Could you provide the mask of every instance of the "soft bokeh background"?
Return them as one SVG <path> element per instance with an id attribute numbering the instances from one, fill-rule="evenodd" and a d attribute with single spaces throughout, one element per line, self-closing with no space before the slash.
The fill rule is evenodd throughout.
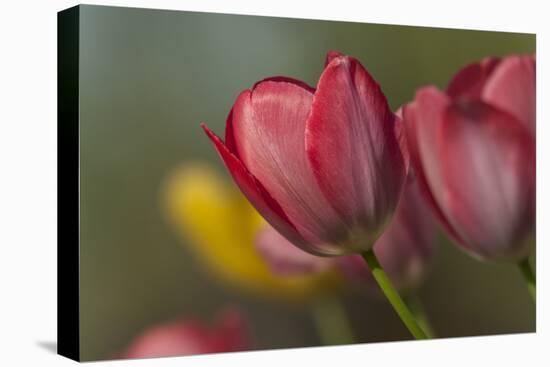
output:
<path id="1" fill-rule="evenodd" d="M 222 133 L 226 116 L 239 92 L 266 76 L 287 75 L 315 84 L 321 72 L 326 51 L 333 49 L 358 57 L 378 81 L 394 109 L 410 99 L 419 86 L 432 83 L 442 88 L 460 66 L 489 55 L 535 52 L 535 35 L 378 25 L 124 8 L 81 6 L 80 83 L 81 195 L 81 353 L 84 360 L 109 358 L 125 347 L 134 336 L 148 326 L 186 315 L 209 320 L 226 304 L 238 305 L 249 317 L 257 349 L 311 346 L 320 343 L 307 305 L 270 301 L 230 289 L 212 278 L 200 265 L 166 218 L 161 193 L 163 183 L 173 169 L 185 162 L 199 160 L 209 162 L 225 174 L 224 168 L 198 124 L 205 120 L 213 130 Z M 503 264 L 484 264 L 476 262 L 443 240 L 432 271 L 420 293 L 439 336 L 449 337 L 534 331 L 535 310 L 516 267 Z M 409 339 L 408 333 L 386 303 L 364 294 L 350 293 L 342 296 L 360 342 L 370 342 Z"/>

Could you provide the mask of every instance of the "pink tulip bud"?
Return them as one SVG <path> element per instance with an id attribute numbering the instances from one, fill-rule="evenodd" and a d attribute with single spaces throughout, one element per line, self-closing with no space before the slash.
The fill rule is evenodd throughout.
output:
<path id="1" fill-rule="evenodd" d="M 485 59 L 481 63 L 467 66 L 454 77 L 445 94 L 434 87 L 424 87 L 417 91 L 415 100 L 403 109 L 411 160 L 424 193 L 443 225 L 460 246 L 478 258 L 516 261 L 528 255 L 534 228 L 535 210 L 535 87 L 534 60 L 528 56 L 514 56 L 501 60 Z"/>
<path id="2" fill-rule="evenodd" d="M 245 322 L 241 315 L 234 310 L 228 310 L 222 314 L 218 325 L 211 328 L 204 325 L 198 321 L 185 319 L 156 326 L 146 331 L 135 339 L 121 356 L 123 358 L 140 358 L 174 356 L 241 351 L 251 347 Z"/>
<path id="3" fill-rule="evenodd" d="M 371 248 L 391 218 L 402 190 L 408 163 L 402 150 L 401 123 L 390 110 L 380 87 L 356 59 L 331 52 L 327 57 L 328 62 L 320 78 L 316 90 L 299 81 L 284 77 L 273 77 L 261 81 L 239 95 L 227 119 L 225 143 L 203 124 L 204 129 L 236 182 L 248 199 L 272 226 L 291 242 L 306 251 L 317 255 L 332 256 L 364 251 Z"/>

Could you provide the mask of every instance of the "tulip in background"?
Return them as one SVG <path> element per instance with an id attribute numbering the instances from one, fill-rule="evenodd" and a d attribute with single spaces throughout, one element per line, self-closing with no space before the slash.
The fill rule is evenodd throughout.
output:
<path id="1" fill-rule="evenodd" d="M 536 99 L 536 62 L 534 56 L 526 55 L 514 55 L 502 59 L 489 57 L 484 59 L 479 62 L 468 65 L 460 70 L 450 81 L 446 91 L 449 96 L 454 99 L 465 98 L 479 99 L 495 107 L 514 115 L 527 129 L 534 137 L 536 129 L 536 113 L 535 109 Z"/>
<path id="2" fill-rule="evenodd" d="M 535 288 L 534 277 L 527 260 L 533 246 L 535 223 L 535 59 L 530 56 L 511 56 L 500 60 L 490 58 L 464 68 L 451 81 L 445 93 L 434 87 L 425 87 L 418 90 L 414 101 L 404 107 L 404 120 L 412 163 L 428 200 L 446 229 L 459 246 L 478 259 L 518 262 L 527 279 L 533 296 Z"/>
<path id="3" fill-rule="evenodd" d="M 236 310 L 227 310 L 221 314 L 217 323 L 212 327 L 205 325 L 196 319 L 184 319 L 155 326 L 145 331 L 133 340 L 126 350 L 121 354 L 120 358 L 142 358 L 176 356 L 249 350 L 252 346 L 247 325 L 242 315 Z"/>
<path id="4" fill-rule="evenodd" d="M 254 242 L 259 253 L 269 266 L 273 273 L 283 276 L 288 276 L 313 274 L 322 272 L 335 264 L 332 258 L 322 257 L 313 255 L 302 250 L 291 243 L 271 226 L 266 226 L 259 231 Z"/>
<path id="5" fill-rule="evenodd" d="M 362 253 L 377 281 L 405 324 L 416 338 L 426 337 L 380 267 L 372 247 L 391 219 L 404 185 L 408 164 L 400 120 L 389 108 L 386 98 L 377 83 L 356 59 L 333 52 L 327 55 L 326 65 L 315 90 L 301 81 L 285 77 L 274 77 L 262 80 L 239 95 L 227 119 L 224 142 L 203 124 L 204 129 L 241 190 L 269 223 L 291 242 L 304 250 L 316 255 L 331 256 Z"/>

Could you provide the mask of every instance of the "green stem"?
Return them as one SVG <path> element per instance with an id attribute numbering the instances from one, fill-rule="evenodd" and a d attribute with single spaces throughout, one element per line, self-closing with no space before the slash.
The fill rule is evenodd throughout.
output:
<path id="1" fill-rule="evenodd" d="M 518 263 L 519 268 L 527 284 L 528 290 L 534 302 L 536 302 L 536 283 L 535 274 L 530 265 L 529 260 L 530 259 L 526 258 Z"/>
<path id="2" fill-rule="evenodd" d="M 343 305 L 337 298 L 325 298 L 313 303 L 312 310 L 312 315 L 319 335 L 324 345 L 345 344 L 355 343 L 355 341 L 350 323 Z"/>
<path id="3" fill-rule="evenodd" d="M 428 337 L 418 324 L 411 312 L 394 287 L 379 263 L 372 249 L 362 254 L 373 276 L 384 294 L 396 312 L 410 332 L 416 339 L 428 339 Z"/>
<path id="4" fill-rule="evenodd" d="M 435 335 L 432 327 L 424 307 L 420 299 L 415 295 L 411 295 L 404 297 L 404 300 L 419 325 L 428 337 L 429 339 L 434 338 Z"/>

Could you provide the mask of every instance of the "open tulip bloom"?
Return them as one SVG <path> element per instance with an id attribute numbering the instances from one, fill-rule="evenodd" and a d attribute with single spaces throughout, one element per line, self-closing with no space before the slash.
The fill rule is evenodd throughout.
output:
<path id="1" fill-rule="evenodd" d="M 385 97 L 377 84 L 356 59 L 331 53 L 316 90 L 299 81 L 284 77 L 269 78 L 256 83 L 251 90 L 245 90 L 238 97 L 228 117 L 224 143 L 204 125 L 203 126 L 238 185 L 257 210 L 282 234 L 294 244 L 311 253 L 324 256 L 334 256 L 370 250 L 390 219 L 401 193 L 406 171 L 406 162 L 400 146 L 401 122 L 390 110 Z"/>
<path id="2" fill-rule="evenodd" d="M 478 259 L 518 262 L 526 278 L 533 297 L 535 293 L 535 279 L 527 259 L 532 249 L 535 217 L 535 59 L 531 56 L 512 56 L 502 59 L 487 58 L 479 63 L 466 66 L 451 81 L 445 93 L 434 87 L 425 87 L 418 90 L 414 101 L 404 107 L 404 120 L 412 163 L 427 199 L 446 230 L 460 247 Z"/>
<path id="3" fill-rule="evenodd" d="M 275 77 L 264 79 L 239 95 L 227 119 L 224 143 L 204 123 L 202 125 L 237 184 L 248 199 L 263 217 L 290 242 L 308 252 L 322 256 L 336 256 L 357 253 L 362 253 L 374 276 L 396 311 L 415 338 L 427 338 L 380 266 L 371 248 L 392 218 L 403 188 L 408 167 L 408 158 L 400 119 L 390 110 L 386 98 L 377 83 L 356 59 L 333 52 L 327 55 L 325 68 L 315 89 L 300 81 L 285 77 Z"/>

